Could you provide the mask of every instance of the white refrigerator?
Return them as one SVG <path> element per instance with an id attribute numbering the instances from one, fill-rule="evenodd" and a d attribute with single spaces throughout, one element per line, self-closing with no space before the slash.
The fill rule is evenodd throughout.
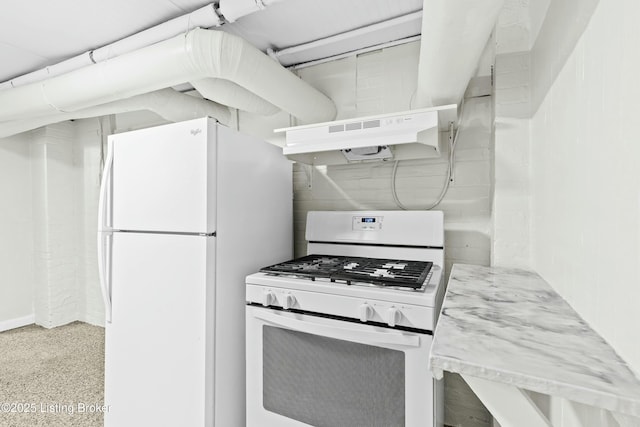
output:
<path id="1" fill-rule="evenodd" d="M 105 376 L 105 427 L 245 426 L 245 373 L 244 277 L 263 266 L 292 258 L 292 164 L 283 157 L 279 148 L 229 129 L 209 117 L 190 121 L 112 135 L 109 139 L 99 203 L 98 248 L 100 278 L 106 310 Z"/>

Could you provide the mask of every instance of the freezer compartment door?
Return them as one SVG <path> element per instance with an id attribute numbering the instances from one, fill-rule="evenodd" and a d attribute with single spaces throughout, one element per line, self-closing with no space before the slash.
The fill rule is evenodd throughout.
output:
<path id="1" fill-rule="evenodd" d="M 216 122 L 208 117 L 184 122 L 113 135 L 109 140 L 113 150 L 112 182 L 112 228 L 119 230 L 180 232 L 209 234 L 215 232 L 216 144 Z"/>
<path id="2" fill-rule="evenodd" d="M 105 427 L 173 426 L 213 426 L 214 338 L 213 306 L 215 301 L 214 287 L 215 237 L 115 232 L 113 236 L 111 274 L 112 321 L 106 325 L 105 376 L 105 402 L 109 409 L 105 416 Z"/>

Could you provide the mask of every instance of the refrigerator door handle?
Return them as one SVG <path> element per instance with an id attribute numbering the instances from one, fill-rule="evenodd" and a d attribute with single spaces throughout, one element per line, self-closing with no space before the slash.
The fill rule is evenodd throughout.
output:
<path id="1" fill-rule="evenodd" d="M 111 323 L 112 319 L 112 312 L 111 291 L 110 287 L 111 279 L 111 245 L 113 234 L 110 232 L 98 232 L 98 268 L 100 285 L 105 308 L 105 315 L 107 323 Z"/>
<path id="2" fill-rule="evenodd" d="M 105 308 L 105 316 L 108 323 L 112 322 L 112 312 L 110 284 L 111 268 L 111 241 L 112 239 L 110 215 L 111 209 L 109 195 L 113 162 L 113 144 L 109 142 L 102 176 L 99 196 L 98 215 L 97 249 L 98 261 L 99 280 Z"/>
<path id="3" fill-rule="evenodd" d="M 111 226 L 111 212 L 110 199 L 111 177 L 113 165 L 113 146 L 111 142 L 109 142 L 101 182 L 99 195 L 98 218 L 98 231 L 109 231 Z"/>

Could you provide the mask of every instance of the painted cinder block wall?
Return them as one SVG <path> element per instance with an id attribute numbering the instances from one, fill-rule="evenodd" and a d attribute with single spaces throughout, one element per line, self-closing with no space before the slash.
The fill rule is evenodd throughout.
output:
<path id="1" fill-rule="evenodd" d="M 636 119 L 639 112 L 640 87 L 636 80 L 640 56 L 628 41 L 638 39 L 640 30 L 634 21 L 640 11 L 640 4 L 631 0 L 602 0 L 598 1 L 569 2 L 573 7 L 553 2 L 545 6 L 531 3 L 529 16 L 508 15 L 497 29 L 497 49 L 495 79 L 495 180 L 493 262 L 499 265 L 516 265 L 536 269 L 636 370 L 640 372 L 640 344 L 635 326 L 640 323 L 637 307 L 640 295 L 640 176 Z M 510 206 L 523 214 L 522 227 L 515 227 L 501 234 L 508 226 L 503 214 L 509 212 Z M 525 34 L 520 45 L 501 44 L 504 27 L 510 27 L 506 38 L 511 41 L 515 22 Z M 527 245 L 515 245 L 524 238 Z M 544 22 L 533 22 L 541 17 L 545 17 Z"/>
<path id="2" fill-rule="evenodd" d="M 3 200 L 3 207 L 0 211 L 0 275 L 2 279 L 0 305 L 0 331 L 33 323 L 50 328 L 78 320 L 99 325 L 103 324 L 104 310 L 97 278 L 96 249 L 95 237 L 99 172 L 99 128 L 97 119 L 78 122 L 65 122 L 0 140 L 0 194 Z"/>
<path id="3" fill-rule="evenodd" d="M 0 259 L 0 275 L 2 279 L 0 313 L 0 331 L 33 323 L 48 327 L 58 326 L 78 319 L 80 299 L 77 265 L 78 244 L 83 232 L 77 227 L 78 170 L 73 159 L 75 130 L 71 123 L 62 123 L 0 140 L 0 170 L 2 185 L 0 189 L 3 205 L 0 215 L 0 251 L 4 252 Z"/>
<path id="4" fill-rule="evenodd" d="M 448 271 L 452 262 L 462 262 L 489 265 L 489 222 L 491 214 L 491 97 L 485 96 L 466 100 L 455 156 L 454 180 L 443 202 L 436 208 L 445 212 L 446 265 Z M 416 92 L 419 42 L 399 46 L 299 70 L 300 77 L 321 88 L 337 102 L 338 119 L 409 110 Z M 392 197 L 391 178 L 394 161 L 368 163 L 314 167 L 298 164 L 294 165 L 294 210 L 296 255 L 301 256 L 307 252 L 304 238 L 306 215 L 309 210 L 399 210 Z M 448 150 L 447 135 L 442 133 L 443 156 L 435 159 L 400 161 L 396 174 L 396 189 L 399 200 L 412 210 L 429 206 L 439 195 L 446 178 Z"/>
<path id="5" fill-rule="evenodd" d="M 582 36 L 545 96 L 531 121 L 532 205 L 532 249 L 533 267 L 636 369 L 640 373 L 640 309 L 640 192 L 640 148 L 637 123 L 640 112 L 640 85 L 638 81 L 640 54 L 634 42 L 640 39 L 640 27 L 637 22 L 640 12 L 640 3 L 633 0 L 600 0 Z M 532 52 L 533 76 L 533 93 L 539 90 L 535 78 L 549 70 L 537 60 L 554 47 L 550 43 L 535 46 Z"/>
<path id="6" fill-rule="evenodd" d="M 34 232 L 34 306 L 35 322 L 45 327 L 55 327 L 76 320 L 80 301 L 77 277 L 78 266 L 77 262 L 78 246 L 82 231 L 77 225 L 78 205 L 77 200 L 79 179 L 76 165 L 73 158 L 74 126 L 67 121 L 30 132 L 30 146 L 32 181 L 33 185 L 31 191 L 33 203 Z"/>
<path id="7" fill-rule="evenodd" d="M 497 40 L 495 107 L 495 185 L 492 262 L 499 265 L 513 265 L 535 270 L 553 286 L 592 327 L 601 334 L 636 371 L 640 371 L 640 342 L 637 329 L 640 319 L 637 308 L 640 297 L 640 171 L 637 166 L 640 152 L 634 118 L 640 111 L 637 104 L 640 94 L 636 73 L 640 57 L 628 40 L 637 40 L 640 32 L 634 20 L 640 13 L 640 5 L 632 0 L 590 0 L 559 2 L 529 2 L 529 15 L 505 14 L 496 32 Z M 605 411 L 567 401 L 533 394 L 534 399 L 553 423 L 559 426 L 618 427 L 619 423 Z M 512 37 L 515 28 L 521 33 L 519 37 Z M 637 425 L 638 420 L 631 420 L 629 425 Z"/>

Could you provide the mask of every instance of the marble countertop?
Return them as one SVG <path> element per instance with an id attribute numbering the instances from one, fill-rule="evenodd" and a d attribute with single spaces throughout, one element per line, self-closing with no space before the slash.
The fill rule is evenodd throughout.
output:
<path id="1" fill-rule="evenodd" d="M 456 264 L 451 273 L 440 319 L 435 332 L 430 358 L 430 366 L 436 377 L 440 379 L 443 370 L 509 384 L 523 389 L 566 398 L 573 401 L 634 416 L 640 416 L 640 381 L 606 341 L 598 334 L 536 273 L 515 269 Z"/>

